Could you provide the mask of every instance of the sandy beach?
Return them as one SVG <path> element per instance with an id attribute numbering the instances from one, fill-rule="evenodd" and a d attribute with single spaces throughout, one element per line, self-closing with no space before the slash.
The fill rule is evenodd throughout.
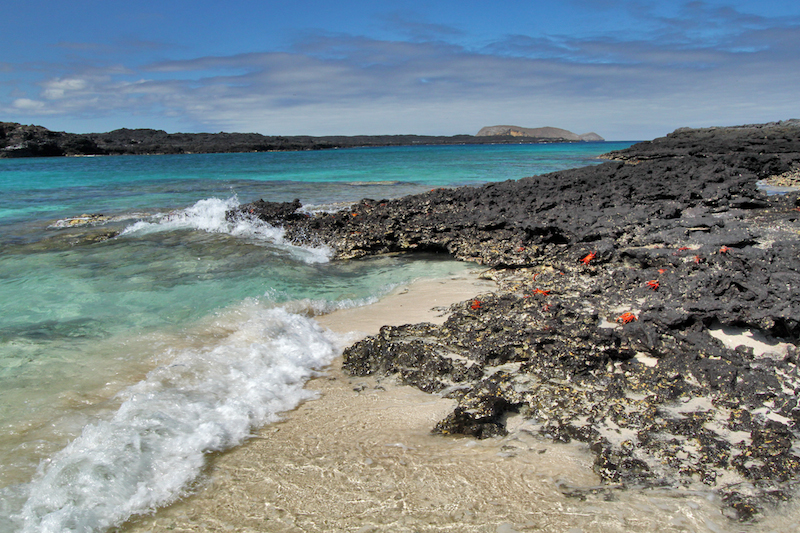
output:
<path id="1" fill-rule="evenodd" d="M 285 415 L 285 421 L 264 427 L 258 435 L 239 448 L 212 458 L 203 481 L 193 488 L 193 494 L 152 516 L 138 517 L 124 527 L 123 531 L 364 531 L 522 531 L 531 527 L 561 532 L 574 523 L 579 511 L 570 512 L 564 488 L 596 485 L 598 481 L 591 471 L 592 457 L 582 444 L 554 446 L 552 442 L 522 431 L 503 439 L 476 440 L 469 438 L 430 435 L 430 429 L 453 408 L 454 402 L 395 383 L 390 379 L 353 378 L 342 373 L 339 359 L 324 374 L 306 384 L 320 396 Z M 422 281 L 404 288 L 370 306 L 339 311 L 318 318 L 319 323 L 339 335 L 344 344 L 378 331 L 381 326 L 426 321 L 441 323 L 447 318 L 441 309 L 494 289 L 494 283 L 473 277 Z"/>
<path id="2" fill-rule="evenodd" d="M 714 531 L 714 523 L 726 523 L 712 495 L 651 491 L 616 491 L 603 488 L 592 469 L 593 457 L 584 443 L 558 444 L 537 434 L 516 417 L 508 420 L 509 436 L 483 440 L 430 434 L 430 429 L 454 407 L 454 401 L 397 384 L 393 379 L 354 378 L 342 373 L 340 359 L 306 386 L 320 395 L 286 414 L 284 421 L 264 427 L 256 436 L 237 449 L 211 458 L 204 476 L 186 497 L 152 515 L 135 518 L 117 531 L 136 532 L 238 531 L 299 532 L 347 531 L 360 532 L 428 532 L 439 531 L 507 533 L 530 531 L 570 532 L 649 531 Z M 338 335 L 344 345 L 378 331 L 381 326 L 423 321 L 444 322 L 446 306 L 494 290 L 494 284 L 474 277 L 417 282 L 369 306 L 335 312 L 318 318 L 320 324 Z"/>

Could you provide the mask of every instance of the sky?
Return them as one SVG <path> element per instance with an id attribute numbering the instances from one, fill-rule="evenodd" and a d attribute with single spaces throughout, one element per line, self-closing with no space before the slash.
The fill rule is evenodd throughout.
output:
<path id="1" fill-rule="evenodd" d="M 0 121 L 42 125 L 54 131 L 102 132 L 124 127 L 161 129 L 171 132 L 256 132 L 269 135 L 475 134 L 483 126 L 559 127 L 578 133 L 596 132 L 608 140 L 644 140 L 662 136 L 678 128 L 760 123 L 800 117 L 800 3 L 796 0 L 636 0 L 360 1 L 114 0 L 0 0 L 5 5 L 0 23 Z"/>

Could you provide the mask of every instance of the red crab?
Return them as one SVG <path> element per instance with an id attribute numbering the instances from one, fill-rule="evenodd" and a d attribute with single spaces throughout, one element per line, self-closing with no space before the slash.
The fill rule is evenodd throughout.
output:
<path id="1" fill-rule="evenodd" d="M 592 251 L 582 259 L 580 260 L 584 265 L 588 265 L 596 256 L 596 252 Z"/>
<path id="2" fill-rule="evenodd" d="M 480 308 L 481 306 L 481 302 L 477 299 L 472 302 L 471 306 L 470 306 L 472 310 L 476 310 Z"/>
<path id="3" fill-rule="evenodd" d="M 624 313 L 618 317 L 617 322 L 620 322 L 624 324 L 628 324 L 629 323 L 637 320 L 637 318 L 633 313 L 629 312 Z"/>
<path id="4" fill-rule="evenodd" d="M 658 280 L 650 280 L 645 283 L 653 290 L 657 290 L 658 289 L 660 285 Z"/>
<path id="5" fill-rule="evenodd" d="M 547 296 L 550 292 L 550 290 L 543 290 L 538 288 L 533 291 L 534 296 L 535 295 L 540 295 Z"/>

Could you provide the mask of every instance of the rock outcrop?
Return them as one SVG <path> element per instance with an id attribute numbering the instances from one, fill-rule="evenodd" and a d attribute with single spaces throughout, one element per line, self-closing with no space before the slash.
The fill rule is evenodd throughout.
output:
<path id="1" fill-rule="evenodd" d="M 425 390 L 458 399 L 456 409 L 432 429 L 438 433 L 486 437 L 506 433 L 510 417 L 517 431 L 532 431 L 559 441 L 581 440 L 595 454 L 595 469 L 609 490 L 627 486 L 700 488 L 719 492 L 732 519 L 752 520 L 764 506 L 793 497 L 800 475 L 800 374 L 800 193 L 769 196 L 759 189 L 758 181 L 800 170 L 800 123 L 790 121 L 744 127 L 685 130 L 611 154 L 608 163 L 474 188 L 442 189 L 395 200 L 364 200 L 339 213 L 305 215 L 292 204 L 253 203 L 228 216 L 258 216 L 284 227 L 288 238 L 304 244 L 327 244 L 343 259 L 390 252 L 437 251 L 484 265 L 500 289 L 455 306 L 444 325 L 418 324 L 386 328 L 344 351 L 344 368 L 353 375 L 387 374 Z"/>

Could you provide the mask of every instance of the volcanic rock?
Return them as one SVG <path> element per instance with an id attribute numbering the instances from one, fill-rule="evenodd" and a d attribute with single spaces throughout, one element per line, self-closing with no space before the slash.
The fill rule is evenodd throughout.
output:
<path id="1" fill-rule="evenodd" d="M 739 520 L 752 520 L 764 506 L 793 497 L 800 474 L 798 345 L 800 341 L 800 194 L 766 195 L 759 182 L 800 170 L 800 122 L 784 122 L 728 128 L 685 130 L 605 156 L 611 161 L 598 165 L 476 187 L 437 189 L 424 194 L 391 200 L 365 199 L 340 212 L 298 216 L 299 201 L 278 209 L 283 215 L 266 218 L 285 229 L 285 237 L 301 244 L 326 244 L 340 259 L 395 252 L 440 252 L 484 265 L 499 289 L 453 307 L 444 325 L 421 324 L 388 327 L 344 350 L 344 366 L 352 375 L 393 375 L 402 382 L 458 400 L 455 409 L 431 430 L 441 434 L 463 434 L 483 438 L 506 433 L 509 416 L 522 417 L 524 429 L 560 441 L 581 440 L 595 455 L 595 471 L 611 487 L 683 487 L 717 491 Z M 246 216 L 257 204 L 245 204 L 228 216 Z"/>

